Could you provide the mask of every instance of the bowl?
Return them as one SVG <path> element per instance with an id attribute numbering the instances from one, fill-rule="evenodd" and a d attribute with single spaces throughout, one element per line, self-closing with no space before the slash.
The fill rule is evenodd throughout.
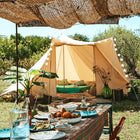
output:
<path id="1" fill-rule="evenodd" d="M 79 106 L 76 104 L 66 104 L 62 105 L 57 105 L 57 108 L 61 110 L 62 112 L 62 108 L 65 108 L 67 112 L 73 112 L 75 110 L 77 110 L 75 109 Z"/>
<path id="2" fill-rule="evenodd" d="M 70 124 L 58 124 L 60 125 L 56 125 L 55 128 L 59 131 L 66 131 L 70 130 L 70 129 L 72 125 Z"/>

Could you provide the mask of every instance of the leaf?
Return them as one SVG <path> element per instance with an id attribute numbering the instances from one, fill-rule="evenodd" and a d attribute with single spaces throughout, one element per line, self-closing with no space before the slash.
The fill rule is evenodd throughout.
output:
<path id="1" fill-rule="evenodd" d="M 38 70 L 32 70 L 32 68 L 29 72 L 30 75 L 37 75 L 41 72 Z"/>
<path id="2" fill-rule="evenodd" d="M 34 85 L 41 86 L 45 86 L 45 83 L 43 82 L 33 82 Z"/>
<path id="3" fill-rule="evenodd" d="M 41 77 L 51 79 L 56 78 L 57 77 L 58 79 L 58 75 L 55 73 L 46 72 L 38 76 Z"/>
<path id="4" fill-rule="evenodd" d="M 9 75 L 17 75 L 17 72 L 8 71 L 4 74 Z M 18 76 L 22 77 L 21 76 L 24 74 L 19 73 L 18 72 Z"/>
<path id="5" fill-rule="evenodd" d="M 17 82 L 17 76 L 8 76 L 4 78 L 1 80 L 14 84 Z M 23 81 L 23 79 L 22 78 L 18 78 L 18 81 Z"/>

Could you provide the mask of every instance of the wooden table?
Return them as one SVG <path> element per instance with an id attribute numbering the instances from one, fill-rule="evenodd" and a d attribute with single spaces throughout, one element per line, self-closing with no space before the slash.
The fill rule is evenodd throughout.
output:
<path id="1" fill-rule="evenodd" d="M 102 133 L 104 127 L 105 119 L 106 111 L 101 111 L 100 109 L 100 112 L 96 116 L 88 118 L 84 118 L 78 123 L 73 125 L 71 129 L 71 131 L 67 132 L 66 133 L 66 138 L 64 139 L 69 140 L 98 140 L 100 137 Z"/>
<path id="2" fill-rule="evenodd" d="M 107 111 L 105 110 L 100 110 L 102 109 L 98 110 L 97 109 L 98 114 L 91 117 L 82 118 L 80 122 L 74 124 L 73 123 L 71 128 L 70 130 L 65 132 L 66 134 L 65 138 L 61 138 L 61 140 L 98 140 L 100 137 L 102 133 L 104 126 L 105 122 L 105 118 Z"/>

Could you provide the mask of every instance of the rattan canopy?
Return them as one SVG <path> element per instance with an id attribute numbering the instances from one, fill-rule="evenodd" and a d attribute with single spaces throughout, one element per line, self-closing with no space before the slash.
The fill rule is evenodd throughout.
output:
<path id="1" fill-rule="evenodd" d="M 33 26 L 48 26 L 59 29 L 63 29 L 71 27 L 73 25 L 78 22 L 85 24 L 117 24 L 120 16 L 128 16 L 134 14 L 139 14 L 140 12 L 140 0 L 0 0 L 0 17 L 8 20 L 19 25 L 20 26 L 24 26 L 28 27 Z"/>

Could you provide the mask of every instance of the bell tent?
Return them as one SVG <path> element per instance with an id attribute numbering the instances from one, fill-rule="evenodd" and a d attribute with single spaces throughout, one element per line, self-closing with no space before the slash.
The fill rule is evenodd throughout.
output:
<path id="1" fill-rule="evenodd" d="M 52 96 L 57 96 L 56 89 L 56 80 L 61 80 L 66 79 L 69 81 L 81 81 L 79 80 L 88 81 L 92 81 L 96 82 L 96 94 L 99 95 L 101 94 L 101 91 L 104 86 L 104 84 L 102 81 L 101 77 L 98 72 L 93 72 L 93 68 L 94 66 L 98 66 L 99 68 L 103 68 L 106 72 L 110 74 L 110 82 L 108 83 L 110 88 L 113 89 L 123 89 L 125 93 L 126 91 L 126 83 L 130 81 L 128 79 L 126 76 L 116 53 L 113 38 L 111 38 L 96 42 L 86 42 L 74 40 L 64 35 L 63 35 L 58 39 L 52 39 L 51 47 L 47 52 L 41 59 L 43 61 L 41 61 L 36 64 L 35 64 L 33 68 L 39 68 L 43 70 L 56 73 L 60 77 L 56 79 L 39 79 L 47 83 L 46 84 L 47 92 Z M 39 91 L 38 89 L 34 87 L 33 92 L 34 93 Z"/>

